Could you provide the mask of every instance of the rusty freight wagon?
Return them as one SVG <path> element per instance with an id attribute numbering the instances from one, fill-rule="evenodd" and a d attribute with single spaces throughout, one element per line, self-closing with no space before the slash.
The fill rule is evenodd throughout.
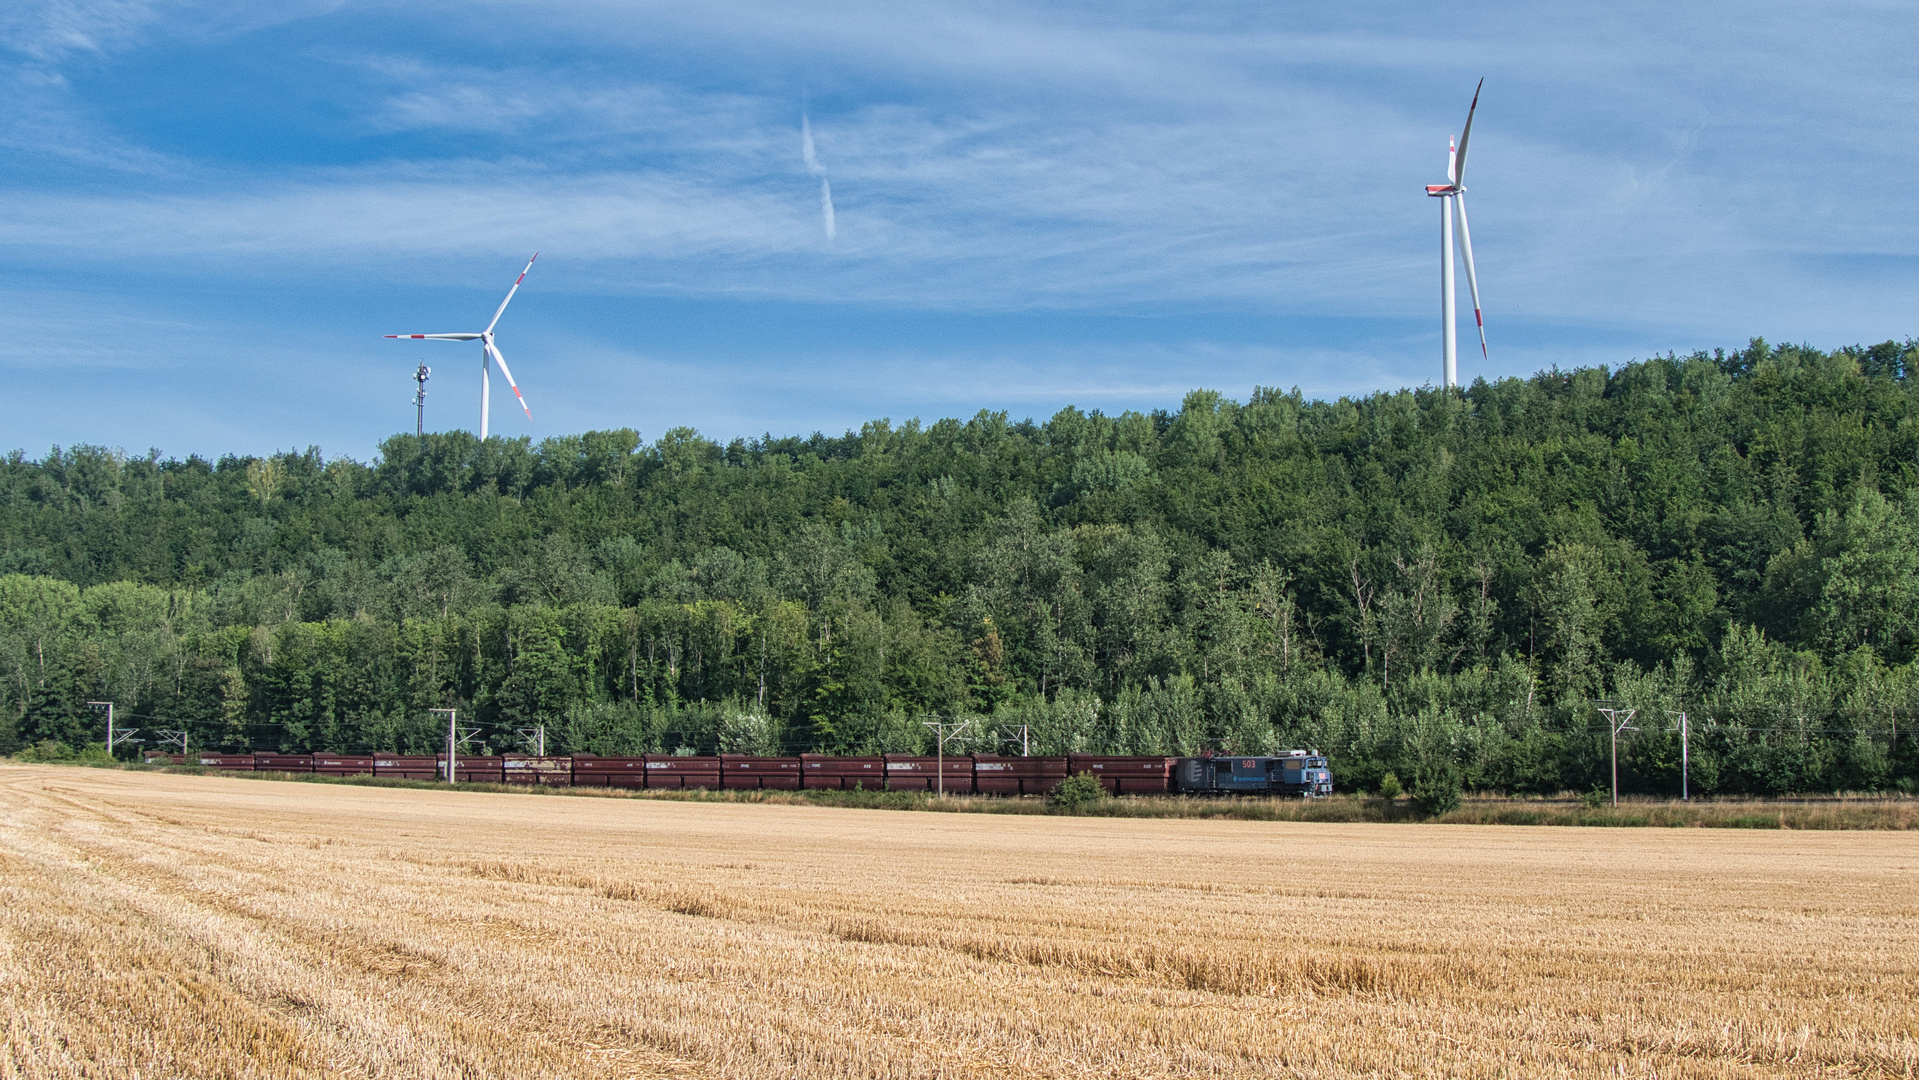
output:
<path id="1" fill-rule="evenodd" d="M 1087 773 L 1095 777 L 1111 794 L 1164 794 L 1170 792 L 1173 765 L 1176 759 L 1168 757 L 1071 755 L 1067 764 L 1069 774 Z"/>
<path id="2" fill-rule="evenodd" d="M 802 759 L 798 757 L 758 757 L 735 755 L 722 755 L 721 760 L 722 787 L 729 789 L 760 790 L 799 790 L 802 785 Z"/>
<path id="3" fill-rule="evenodd" d="M 291 772 L 308 773 L 312 772 L 312 759 L 310 755 L 295 755 L 256 753 L 253 756 L 253 771 L 264 772 Z"/>
<path id="4" fill-rule="evenodd" d="M 878 757 L 845 757 L 829 755 L 808 754 L 801 756 L 802 786 L 809 790 L 883 790 L 886 785 L 885 759 Z"/>
<path id="5" fill-rule="evenodd" d="M 591 755 L 575 755 L 572 761 L 572 775 L 574 785 L 634 788 L 643 788 L 646 783 L 646 759 L 642 757 L 602 757 Z"/>
<path id="6" fill-rule="evenodd" d="M 504 759 L 499 756 L 476 756 L 455 758 L 455 779 L 460 782 L 473 783 L 504 783 Z M 444 759 L 441 760 L 442 778 L 444 778 Z"/>
<path id="7" fill-rule="evenodd" d="M 502 757 L 503 781 L 509 784 L 533 784 L 551 786 L 570 786 L 573 782 L 573 759 L 569 757 L 543 757 L 514 755 Z"/>
<path id="8" fill-rule="evenodd" d="M 340 776 L 376 773 L 375 764 L 376 759 L 372 756 L 316 754 L 312 756 L 312 771 L 318 774 Z"/>
<path id="9" fill-rule="evenodd" d="M 200 766 L 228 771 L 254 771 L 254 754 L 232 754 L 208 752 L 202 751 L 196 760 Z"/>
<path id="10" fill-rule="evenodd" d="M 375 776 L 392 779 L 423 780 L 434 780 L 441 777 L 443 758 L 433 755 L 413 755 L 375 754 L 373 760 L 373 771 Z"/>
<path id="11" fill-rule="evenodd" d="M 973 792 L 973 758 L 948 756 L 942 761 L 938 757 L 886 755 L 885 760 L 887 790 L 900 791 L 943 791 L 947 794 L 967 794 Z"/>
<path id="12" fill-rule="evenodd" d="M 981 794 L 1024 795 L 1049 795 L 1068 775 L 1068 757 L 1008 757 L 974 756 L 974 791 Z"/>
<path id="13" fill-rule="evenodd" d="M 718 789 L 721 785 L 721 759 L 717 757 L 666 755 L 647 755 L 645 759 L 646 787 L 650 789 L 680 789 L 697 788 Z"/>

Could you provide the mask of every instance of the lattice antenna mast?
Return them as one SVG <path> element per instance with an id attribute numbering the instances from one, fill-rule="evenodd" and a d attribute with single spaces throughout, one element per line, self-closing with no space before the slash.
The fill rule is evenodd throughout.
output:
<path id="1" fill-rule="evenodd" d="M 972 724 L 972 720 L 958 721 L 944 721 L 936 719 L 929 721 L 923 721 L 922 724 L 935 732 L 937 743 L 937 786 L 939 798 L 944 798 L 944 769 L 943 764 L 944 748 L 948 740 L 959 737 L 962 732 Z"/>
<path id="2" fill-rule="evenodd" d="M 1616 809 L 1618 802 L 1617 752 L 1619 735 L 1623 732 L 1638 729 L 1631 726 L 1631 722 L 1636 715 L 1636 709 L 1615 707 L 1611 702 L 1598 707 L 1597 712 L 1608 720 L 1611 744 L 1611 804 Z"/>
<path id="3" fill-rule="evenodd" d="M 418 385 L 414 401 L 416 408 L 416 437 L 423 437 L 424 423 L 424 402 L 427 395 L 425 388 L 426 383 L 430 375 L 430 367 L 422 363 L 417 368 L 414 377 Z"/>

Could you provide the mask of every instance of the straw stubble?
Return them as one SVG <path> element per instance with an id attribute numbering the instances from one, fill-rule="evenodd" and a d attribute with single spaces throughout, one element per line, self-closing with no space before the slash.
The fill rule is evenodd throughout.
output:
<path id="1" fill-rule="evenodd" d="M 7 1033 L 0 1076 L 366 1077 L 1577 1076 L 1912 1075 L 1919 1063 L 1919 851 L 1904 834 L 1607 830 L 906 814 L 804 807 L 582 799 L 298 785 L 42 767 L 0 769 L 0 976 Z"/>

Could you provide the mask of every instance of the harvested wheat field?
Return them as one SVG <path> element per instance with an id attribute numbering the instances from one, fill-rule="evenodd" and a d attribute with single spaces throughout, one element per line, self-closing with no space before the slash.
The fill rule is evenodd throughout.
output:
<path id="1" fill-rule="evenodd" d="M 1919 846 L 1907 833 L 1522 828 L 956 815 L 362 788 L 53 767 L 0 768 L 0 970 L 7 1077 L 461 1077 L 1804 1076 L 1913 1076 L 1919 1064 Z"/>

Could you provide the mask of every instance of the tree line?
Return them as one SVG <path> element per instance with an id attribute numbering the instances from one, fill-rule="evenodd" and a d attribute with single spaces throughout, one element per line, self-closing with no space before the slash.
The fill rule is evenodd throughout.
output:
<path id="1" fill-rule="evenodd" d="M 971 718 L 964 750 L 1179 754 L 1321 748 L 1344 786 L 1369 788 L 1389 772 L 1423 783 L 1527 792 L 1590 788 L 1608 771 L 1602 702 L 1638 710 L 1620 760 L 1628 790 L 1677 791 L 1680 712 L 1688 716 L 1694 791 L 1751 793 L 1915 787 L 1919 758 L 1910 729 L 1919 699 L 1919 414 L 1913 342 L 1826 351 L 1753 342 L 1746 349 L 1323 402 L 1264 388 L 1242 403 L 1197 390 L 1177 410 L 1107 416 L 1068 408 L 1041 424 L 998 414 L 719 444 L 678 428 L 647 445 L 630 429 L 532 441 L 451 433 L 388 438 L 372 463 L 305 453 L 185 460 L 81 446 L 0 462 L 0 751 L 98 743 L 103 724 L 86 702 L 112 700 L 128 724 L 184 730 L 197 748 L 428 752 L 441 737 L 430 708 L 457 707 L 491 749 L 538 724 L 561 752 L 920 752 L 931 716 Z"/>

